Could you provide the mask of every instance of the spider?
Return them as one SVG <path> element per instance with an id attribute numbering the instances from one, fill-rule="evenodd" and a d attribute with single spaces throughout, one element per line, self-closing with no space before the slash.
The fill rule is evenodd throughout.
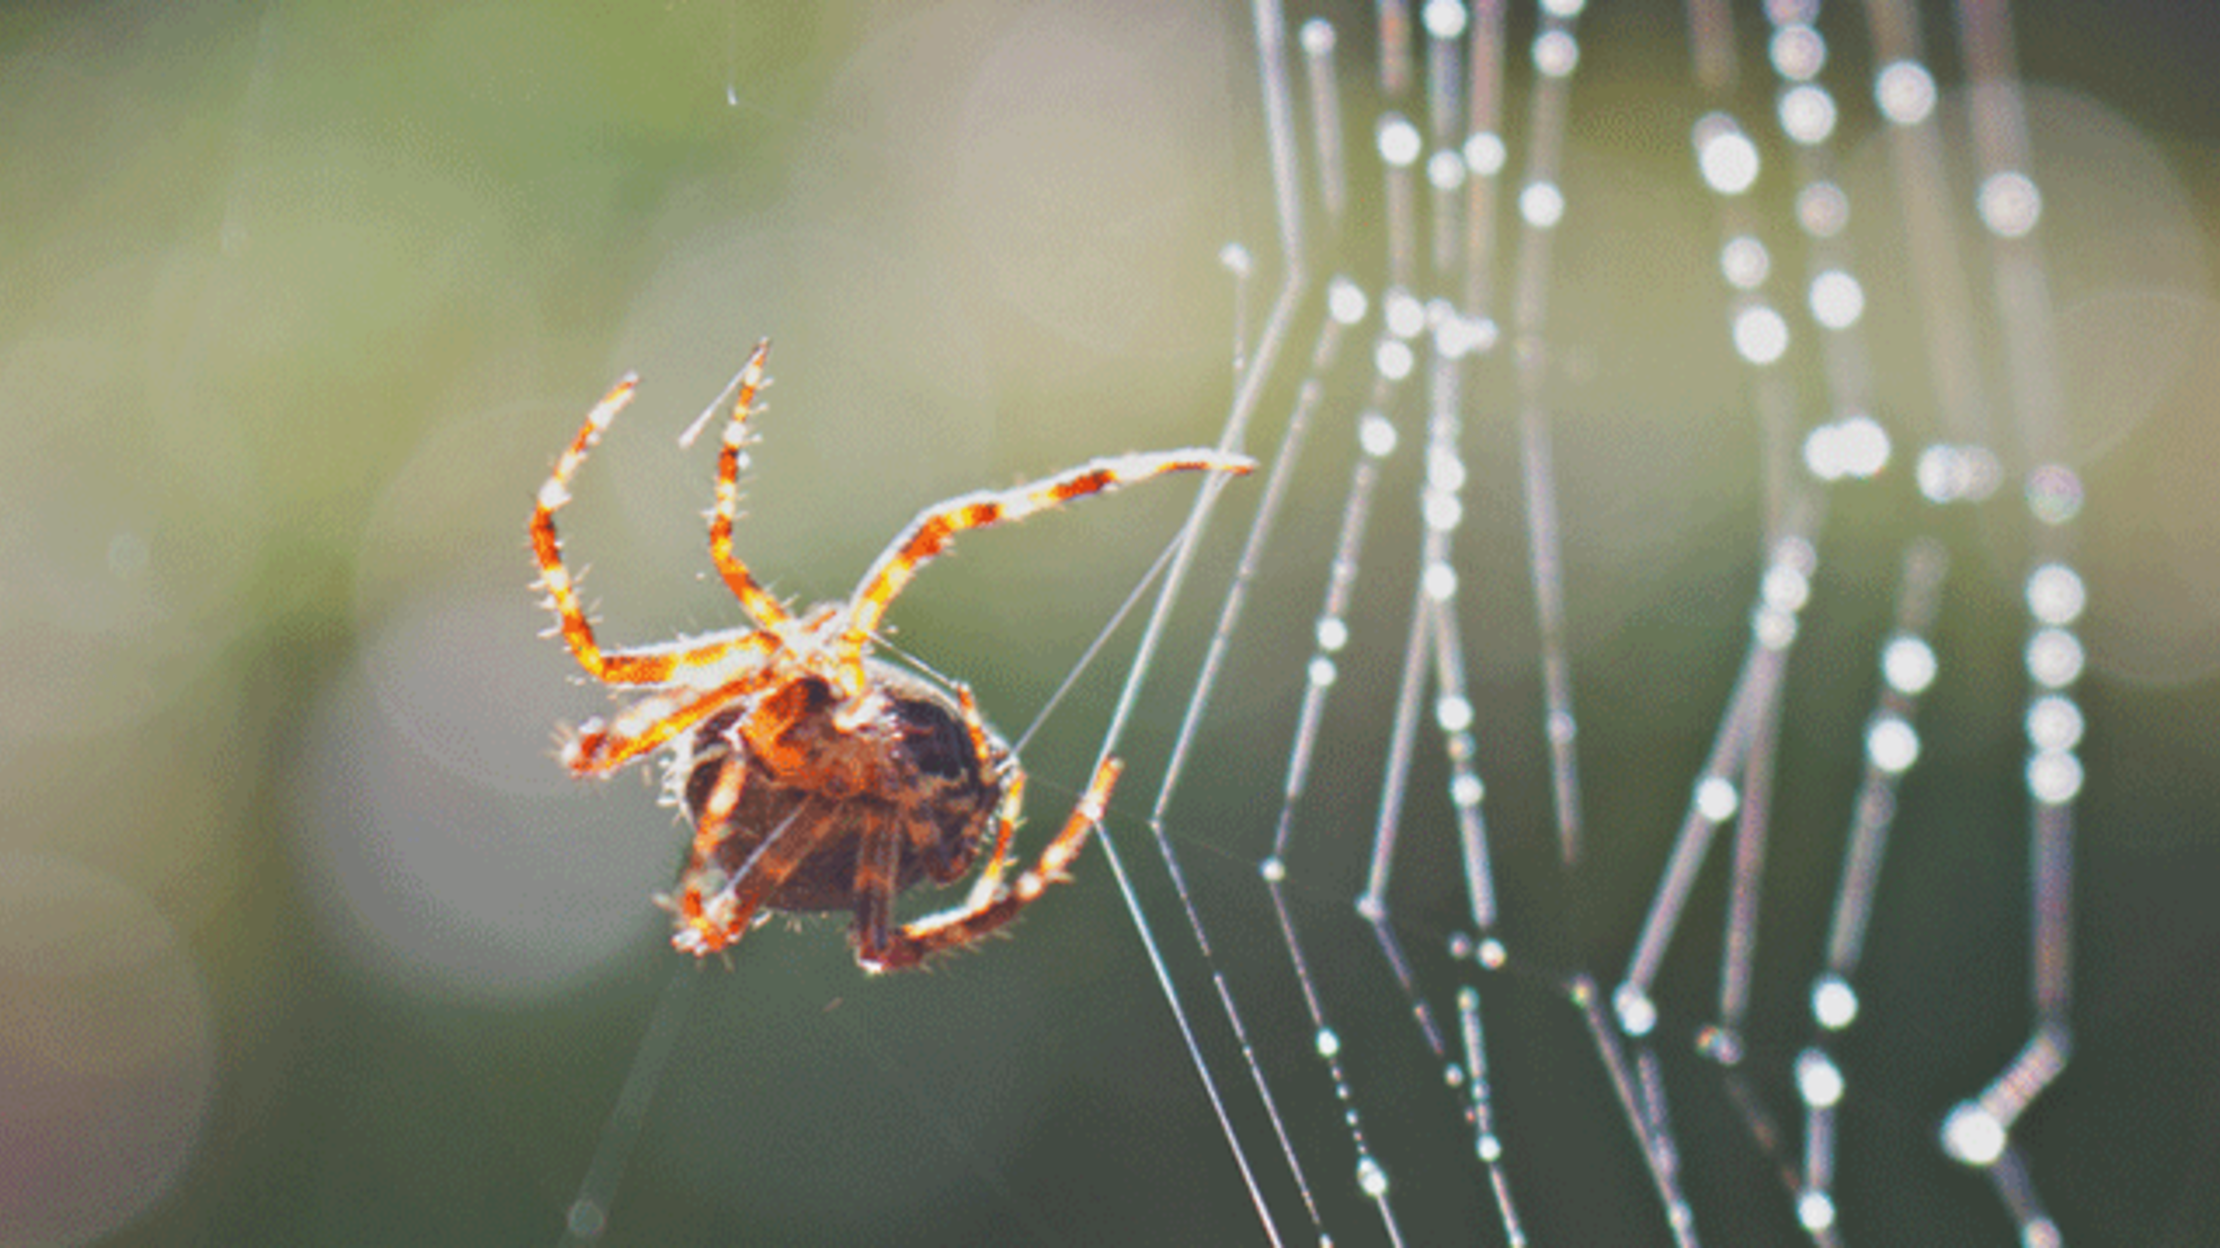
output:
<path id="1" fill-rule="evenodd" d="M 949 689 L 873 656 L 875 632 L 892 601 L 957 532 L 1021 519 L 1083 497 L 1182 469 L 1245 474 L 1255 465 L 1245 457 L 1198 448 L 1104 458 L 1013 489 L 966 494 L 923 510 L 875 560 L 850 598 L 797 613 L 761 586 L 731 547 L 740 471 L 770 343 L 764 339 L 747 360 L 722 438 L 708 532 L 712 561 L 752 625 L 658 645 L 604 650 L 581 606 L 555 530 L 554 515 L 569 501 L 571 479 L 638 386 L 628 373 L 595 405 L 539 490 L 529 529 L 539 580 L 570 653 L 589 676 L 612 687 L 647 691 L 609 718 L 588 718 L 563 737 L 560 760 L 577 777 L 604 775 L 665 749 L 664 795 L 693 829 L 691 848 L 673 894 L 655 899 L 674 916 L 673 947 L 700 957 L 727 949 L 769 912 L 853 911 L 851 938 L 859 964 L 871 973 L 915 967 L 935 953 L 971 945 L 1009 923 L 1067 870 L 1102 817 L 1121 764 L 1106 758 L 1036 865 L 1005 884 L 1026 777 L 1011 748 L 986 722 L 968 686 L 952 681 Z M 991 852 L 965 904 L 913 922 L 895 921 L 895 898 L 924 878 L 945 885 L 965 876 L 991 840 Z"/>

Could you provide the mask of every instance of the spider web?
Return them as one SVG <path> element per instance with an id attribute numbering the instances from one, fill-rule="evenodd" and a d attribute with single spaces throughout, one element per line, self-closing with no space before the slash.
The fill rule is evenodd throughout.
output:
<path id="1" fill-rule="evenodd" d="M 2105 530 L 2085 531 L 2082 475 L 2146 413 L 2068 411 L 2090 361 L 2060 347 L 2059 310 L 2140 288 L 2148 274 L 2091 270 L 2083 149 L 2134 145 L 2097 105 L 2019 79 L 2008 11 L 1968 2 L 1952 23 L 1890 3 L 1596 14 L 1562 0 L 1541 7 L 1439 4 L 1298 17 L 1262 1 L 1250 13 L 1257 102 L 1223 101 L 1264 153 L 1243 234 L 1221 257 L 1234 290 L 1233 380 L 1220 442 L 1265 462 L 1252 482 L 1199 494 L 1128 624 L 1122 671 L 1088 670 L 1071 705 L 1103 708 L 1102 750 L 1134 761 L 1099 851 L 1140 947 L 1104 955 L 1152 984 L 1166 1014 L 1032 1138 L 1104 1142 L 1077 1171 L 997 1145 L 963 1093 L 912 1082 L 898 1034 L 847 1032 L 874 1104 L 909 1102 L 908 1132 L 991 1195 L 989 1220 L 911 1208 L 901 1222 L 1012 1242 L 1263 1239 L 1273 1242 L 2104 1242 L 2196 1233 L 2200 1130 L 2170 1107 L 2191 1090 L 2120 1070 L 2121 1020 L 2096 1019 L 2099 1058 L 2077 1057 L 2073 966 L 2092 961 L 2076 841 L 2088 752 L 2087 637 L 2106 626 Z M 703 1140 L 716 1107 L 791 1134 L 808 1110 L 725 1087 L 676 1115 L 649 1105 L 715 1076 L 658 1073 L 684 1030 L 729 1026 L 684 1018 L 685 976 L 666 989 L 588 1172 L 567 1243 L 599 1238 L 613 1197 L 653 1207 L 671 1157 L 625 1172 L 633 1141 Z M 1148 1154 L 1192 1173 L 1160 1212 L 1087 1204 L 1170 1181 Z M 2164 1143 L 2116 1151 L 2122 1107 L 2177 1124 Z M 1035 777 L 1085 775 L 1085 756 L 1028 754 Z M 1658 43 L 1688 50 L 1678 76 L 1662 69 Z M 1049 1034 L 1124 1034 L 1081 1019 Z"/>
<path id="2" fill-rule="evenodd" d="M 1684 202 L 1608 203 L 1624 152 L 1577 152 L 1582 4 L 1567 0 L 1519 28 L 1497 4 L 1380 5 L 1368 30 L 1255 6 L 1267 145 L 1273 156 L 1278 286 L 1242 377 L 1244 399 L 1284 373 L 1280 442 L 1265 450 L 1237 399 L 1226 440 L 1266 456 L 1269 474 L 1145 828 L 1171 901 L 1125 891 L 1152 946 L 1192 945 L 1203 967 L 1163 983 L 1272 1242 L 1435 1242 L 1447 1226 L 1486 1242 L 2105 1242 L 2122 1230 L 2087 1171 L 2088 1116 L 2046 1109 L 2075 1049 L 2076 829 L 2083 779 L 2081 466 L 2096 447 L 2068 412 L 2044 230 L 2043 164 L 2003 5 L 1964 3 L 1949 31 L 1967 87 L 1939 85 L 1909 6 L 1873 2 L 1835 54 L 1815 3 L 1767 5 L 1767 27 L 1737 31 L 1726 5 L 1689 5 L 1688 185 L 1712 192 L 1709 231 Z M 1608 638 L 1579 622 L 1599 525 L 1688 523 L 1686 495 L 1614 499 L 1583 479 L 1628 471 L 1574 440 L 1600 432 L 1614 383 L 1648 365 L 1662 374 L 1648 402 L 1704 450 L 1663 447 L 1616 490 L 1719 488 L 1717 452 L 1755 479 L 1703 527 L 1757 556 L 1742 571 L 1668 550 L 1642 554 L 1681 562 Z M 1699 416 L 1633 314 L 1584 299 L 1608 264 L 1641 265 L 1612 231 L 1717 255 L 1713 277 L 1670 295 L 1720 342 L 1679 346 L 1736 375 L 1737 394 L 1702 390 L 1741 430 Z M 1244 606 L 1294 512 L 1328 505 L 1343 474 L 1337 541 L 1310 547 L 1317 608 L 1311 653 L 1241 643 Z M 1249 846 L 1258 879 L 1197 882 L 1184 865 L 1189 837 Z M 1471 549 L 1524 530 L 1526 626 L 1474 598 L 1514 593 L 1506 561 Z M 1231 806 L 1180 790 L 1186 770 L 1273 776 Z M 1260 714 L 1256 689 L 1300 690 L 1293 716 Z M 1351 33 L 1375 81 L 1350 90 Z M 1993 724 L 2021 711 L 2016 757 Z M 1258 733 L 1284 742 L 1278 768 L 1254 750 Z M 1905 258 L 1911 272 L 1875 275 L 1872 256 Z M 1912 325 L 1911 350 L 1874 326 Z M 1369 129 L 1376 153 L 1339 146 Z M 2056 1216 L 2059 1189 L 2087 1203 Z"/>

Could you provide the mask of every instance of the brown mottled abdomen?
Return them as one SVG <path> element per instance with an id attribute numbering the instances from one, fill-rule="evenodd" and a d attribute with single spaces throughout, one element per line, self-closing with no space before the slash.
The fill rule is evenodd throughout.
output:
<path id="1" fill-rule="evenodd" d="M 824 684 L 810 677 L 784 689 L 785 701 L 774 709 L 752 698 L 715 716 L 697 727 L 670 763 L 669 783 L 691 826 L 698 827 L 721 774 L 736 755 L 745 772 L 735 814 L 709 858 L 708 869 L 725 879 L 736 878 L 764 839 L 816 797 L 831 821 L 809 854 L 767 898 L 768 908 L 796 912 L 847 911 L 856 904 L 858 851 L 867 830 L 890 824 L 900 829 L 899 891 L 927 877 L 943 884 L 961 877 L 973 864 L 989 836 L 1002 795 L 1007 746 L 990 737 L 991 767 L 982 768 L 956 702 L 942 690 L 901 668 L 872 660 L 869 681 L 885 698 L 880 715 L 844 733 L 833 720 L 836 700 Z M 793 749 L 749 743 L 773 726 Z M 810 764 L 778 772 L 769 760 L 780 756 L 808 758 Z M 707 892 L 719 881 L 701 880 Z"/>

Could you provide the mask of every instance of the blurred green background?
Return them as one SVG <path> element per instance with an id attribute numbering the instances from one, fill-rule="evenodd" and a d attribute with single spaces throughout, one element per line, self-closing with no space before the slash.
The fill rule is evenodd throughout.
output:
<path id="1" fill-rule="evenodd" d="M 1233 326 L 1257 323 L 1276 273 L 1246 12 L 1232 6 L 979 3 L 929 5 L 33 4 L 0 12 L 0 965 L 0 1244 L 553 1244 L 674 962 L 648 895 L 669 882 L 684 838 L 635 778 L 576 786 L 551 759 L 553 726 L 599 711 L 535 607 L 523 530 L 533 490 L 589 403 L 628 367 L 646 384 L 581 478 L 563 529 L 609 640 L 648 641 L 737 619 L 702 552 L 712 455 L 673 441 L 763 334 L 777 341 L 740 548 L 781 595 L 837 597 L 920 505 L 1108 453 L 1214 440 L 1228 397 Z M 2220 967 L 2220 518 L 2210 240 L 2220 185 L 2214 35 L 2172 8 L 2023 4 L 2018 27 L 2038 115 L 2063 366 L 2076 398 L 2093 663 L 2083 849 L 2082 1064 L 2027 1127 L 2071 1241 L 2196 1244 L 2219 1234 Z M 610 1244 L 1257 1243 L 1254 1215 L 1098 850 L 1077 874 L 1009 939 L 919 976 L 865 980 L 831 920 L 768 926 L 700 980 L 611 1215 Z M 1755 570 L 1754 451 L 1719 327 L 1707 205 L 1690 176 L 1679 5 L 1603 5 L 1584 28 L 1556 305 L 1568 551 L 1596 825 L 1642 835 L 1596 874 L 1597 960 L 1616 965 L 1718 707 Z M 1933 764 L 1906 797 L 1965 838 L 1929 852 L 1873 956 L 1896 1018 L 1865 1050 L 1885 1107 L 1869 1153 L 1926 1147 L 1929 1114 L 1986 1079 L 2023 1030 L 2013 516 L 1946 517 L 1961 564 L 1944 623 Z M 1006 734 L 1021 731 L 1171 536 L 1194 485 L 1173 480 L 963 544 L 895 612 L 900 643 L 972 684 Z M 1228 917 L 1227 964 L 1265 994 L 1259 1045 L 1304 1080 L 1306 1036 L 1253 882 L 1346 467 L 1306 469 L 1281 560 L 1264 571 L 1241 661 L 1174 837 Z M 1468 591 L 1495 822 L 1546 860 L 1530 622 L 1508 421 L 1479 417 Z M 1816 769 L 1781 799 L 1834 844 L 1898 541 L 1922 517 L 1880 487 L 1841 504 L 1813 660 L 1798 659 L 1790 759 Z M 1323 794 L 1315 826 L 1366 828 L 1409 577 L 1409 505 L 1384 508 L 1346 714 L 1349 781 Z M 1121 673 L 1115 656 L 1092 671 L 1027 752 L 1036 838 L 1073 799 Z M 1867 245 L 1879 389 L 1916 444 L 1926 381 L 1885 228 Z M 1374 1124 L 1456 1150 L 1432 1077 L 1392 1007 L 1356 1010 L 1387 1052 Z M 1134 861 L 1207 589 L 1131 745 L 1138 773 L 1111 826 Z M 1335 975 L 1379 980 L 1330 854 L 1296 891 Z M 2003 1222 L 1976 1181 L 1933 1162 L 1905 1182 L 1904 1209 L 2003 1243 Z M 1410 869 L 1415 944 L 1452 929 L 1449 860 Z M 1825 905 L 1833 849 L 1783 854 L 1790 904 Z M 1363 152 L 1361 9 L 1343 18 L 1352 141 Z M 1862 203 L 1888 204 L 1881 154 L 1863 143 L 1844 173 Z M 1441 1220 L 1481 1208 L 1470 1167 L 1447 1158 Z M 1647 1197 L 1623 1154 L 1592 1163 L 1637 1221 Z M 1258 283 L 1238 299 L 1217 253 L 1237 239 L 1259 254 Z M 1337 1211 L 1352 1204 L 1328 1128 L 1312 1139 Z M 1377 284 L 1362 230 L 1334 258 Z M 1277 435 L 1282 385 L 1252 446 Z"/>

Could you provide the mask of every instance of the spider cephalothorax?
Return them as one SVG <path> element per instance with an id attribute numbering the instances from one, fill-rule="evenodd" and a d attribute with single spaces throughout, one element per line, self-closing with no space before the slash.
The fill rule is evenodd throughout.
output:
<path id="1" fill-rule="evenodd" d="M 703 956 L 731 945 L 765 910 L 820 911 L 853 908 L 857 959 L 872 971 L 914 966 L 934 952 L 971 943 L 1006 924 L 1065 870 L 1101 817 L 1119 768 L 1107 759 L 1035 867 L 1004 883 L 1025 777 L 1011 749 L 987 726 L 967 686 L 944 687 L 870 655 L 877 627 L 891 601 L 956 532 L 1020 519 L 1075 499 L 1176 470 L 1249 471 L 1245 457 L 1200 449 L 1109 457 L 1028 485 L 967 495 L 924 510 L 880 556 L 849 599 L 796 615 L 758 584 L 730 547 L 747 421 L 764 378 L 765 343 L 759 343 L 740 376 L 723 439 L 709 528 L 712 559 L 754 625 L 663 645 L 604 651 L 583 611 L 553 526 L 576 470 L 638 385 L 629 374 L 594 407 L 540 490 L 530 528 L 543 591 L 574 658 L 604 684 L 649 691 L 609 720 L 588 719 L 564 742 L 562 761 L 576 775 L 604 774 L 667 748 L 666 793 L 694 830 L 689 860 L 665 905 L 674 913 L 674 947 Z M 948 884 L 969 872 L 984 849 L 990 855 L 965 905 L 911 923 L 895 921 L 896 896 L 922 879 Z"/>

